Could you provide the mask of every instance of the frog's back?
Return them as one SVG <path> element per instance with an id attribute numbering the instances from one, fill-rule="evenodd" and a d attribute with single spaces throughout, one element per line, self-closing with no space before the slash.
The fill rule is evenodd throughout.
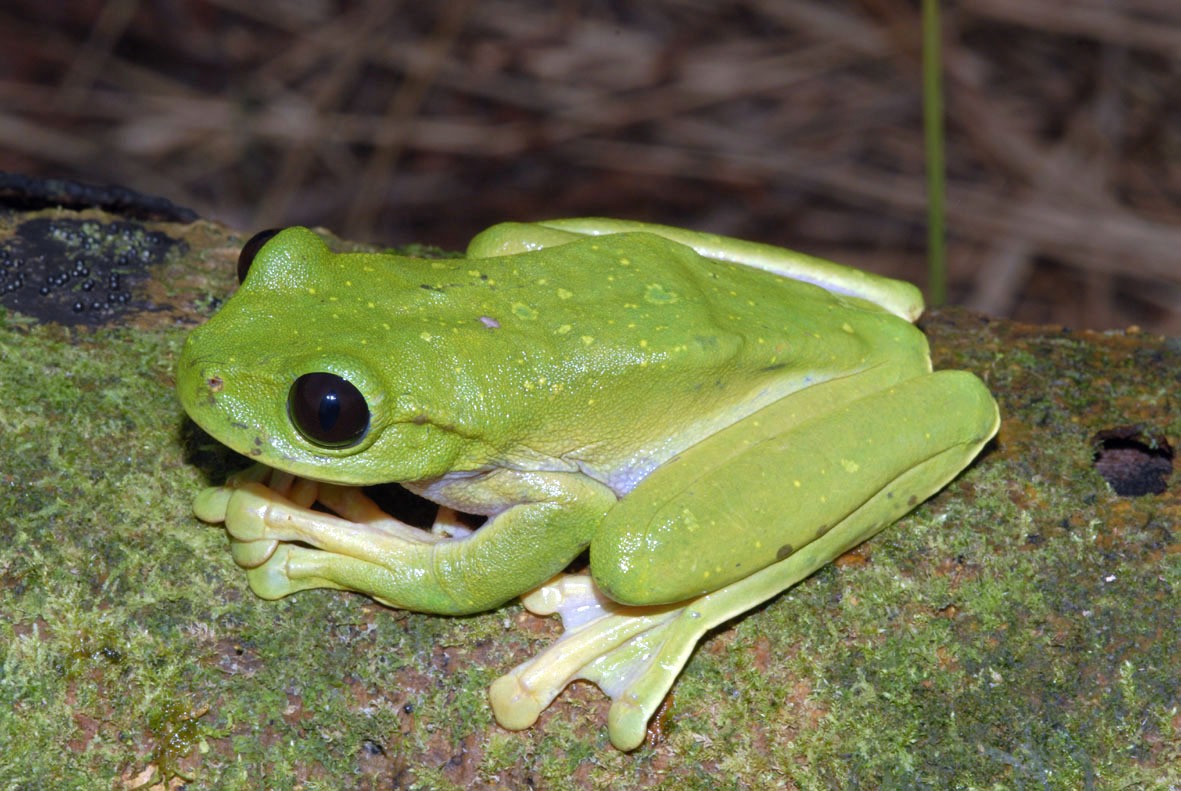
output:
<path id="1" fill-rule="evenodd" d="M 864 301 L 834 296 L 815 286 L 738 265 L 704 259 L 686 247 L 644 232 L 582 239 L 558 248 L 501 257 L 419 265 L 419 288 L 392 290 L 386 345 L 395 355 L 390 362 L 411 378 L 406 387 L 427 386 L 431 413 L 519 461 L 525 447 L 541 466 L 549 459 L 618 480 L 622 490 L 679 450 L 792 391 L 890 358 L 902 370 L 927 366 L 925 340 L 911 325 Z"/>

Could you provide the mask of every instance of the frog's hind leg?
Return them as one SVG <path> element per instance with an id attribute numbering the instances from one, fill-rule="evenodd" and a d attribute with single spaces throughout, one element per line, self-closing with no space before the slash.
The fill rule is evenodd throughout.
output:
<path id="1" fill-rule="evenodd" d="M 526 728 L 566 684 L 575 679 L 591 680 L 612 698 L 608 729 L 612 742 L 621 749 L 633 749 L 643 741 L 648 721 L 675 680 L 697 641 L 710 629 L 780 593 L 895 520 L 942 487 L 967 464 L 996 430 L 996 406 L 978 379 L 958 371 L 920 377 L 837 410 L 808 425 L 792 427 L 797 455 L 816 457 L 827 440 L 826 455 L 835 459 L 869 458 L 855 453 L 866 438 L 832 430 L 851 418 L 847 412 L 870 410 L 877 420 L 901 411 L 907 414 L 906 426 L 874 436 L 874 454 L 890 454 L 886 444 L 903 444 L 910 461 L 854 503 L 844 517 L 779 560 L 717 590 L 672 605 L 628 606 L 611 601 L 586 578 L 561 577 L 523 599 L 528 608 L 540 614 L 559 612 L 568 631 L 546 651 L 497 680 L 490 693 L 497 720 L 509 728 Z M 777 526 L 764 524 L 761 533 L 771 542 Z M 782 509 L 782 520 L 793 517 L 790 500 Z M 792 487 L 792 473 L 787 471 L 779 485 Z M 746 474 L 730 465 L 719 475 Z M 706 539 L 718 546 L 724 537 L 715 535 Z M 947 428 L 959 419 L 963 425 Z"/>

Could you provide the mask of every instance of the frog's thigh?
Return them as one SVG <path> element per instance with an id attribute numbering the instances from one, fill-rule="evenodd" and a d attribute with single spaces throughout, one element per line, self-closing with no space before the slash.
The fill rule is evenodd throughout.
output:
<path id="1" fill-rule="evenodd" d="M 999 421 L 996 404 L 978 377 L 963 371 L 944 371 L 915 377 L 842 404 L 802 422 L 795 418 L 788 399 L 712 437 L 661 467 L 610 511 L 591 544 L 591 562 L 597 584 L 613 599 L 630 605 L 677 602 L 717 590 L 787 558 L 816 542 L 829 554 L 814 565 L 819 566 L 887 526 L 942 487 L 966 466 L 995 432 Z"/>

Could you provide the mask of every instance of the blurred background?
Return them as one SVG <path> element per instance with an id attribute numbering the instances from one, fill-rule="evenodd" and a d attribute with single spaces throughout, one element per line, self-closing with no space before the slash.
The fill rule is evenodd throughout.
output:
<path id="1" fill-rule="evenodd" d="M 121 185 L 163 197 L 244 231 L 284 224 L 318 225 L 355 239 L 391 245 L 421 242 L 459 250 L 476 231 L 499 220 L 599 214 L 670 223 L 779 244 L 924 284 L 926 241 L 918 0 L 454 0 L 447 2 L 375 0 L 125 0 L 95 1 L 9 0 L 0 7 L 0 170 Z M 1181 2 L 1166 0 L 962 0 L 942 3 L 947 111 L 950 301 L 998 315 L 1083 328 L 1139 327 L 1181 336 Z"/>

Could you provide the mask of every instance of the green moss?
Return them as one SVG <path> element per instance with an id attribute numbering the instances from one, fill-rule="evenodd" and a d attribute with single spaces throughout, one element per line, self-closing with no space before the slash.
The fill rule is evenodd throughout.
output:
<path id="1" fill-rule="evenodd" d="M 195 710 L 177 701 L 165 701 L 149 718 L 149 731 L 156 744 L 153 754 L 153 761 L 158 768 L 162 781 L 166 783 L 175 777 L 190 780 L 180 767 L 180 761 L 189 755 L 203 735 L 200 719 L 206 712 L 204 708 Z"/>

